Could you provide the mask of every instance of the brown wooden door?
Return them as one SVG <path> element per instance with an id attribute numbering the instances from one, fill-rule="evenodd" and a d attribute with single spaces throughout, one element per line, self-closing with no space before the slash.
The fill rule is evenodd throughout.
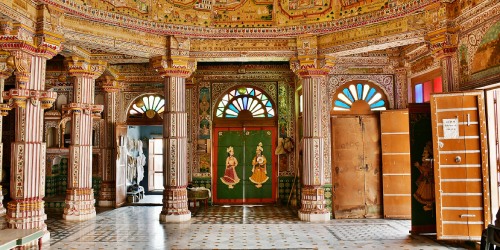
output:
<path id="1" fill-rule="evenodd" d="M 116 141 L 118 142 L 116 146 L 117 148 L 116 161 L 116 170 L 115 174 L 116 186 L 116 194 L 115 207 L 121 207 L 126 201 L 126 196 L 127 188 L 126 184 L 127 158 L 126 142 L 127 134 L 127 125 L 121 124 L 117 124 L 115 129 Z"/>
<path id="2" fill-rule="evenodd" d="M 373 218 L 380 217 L 381 188 L 380 183 L 380 139 L 378 121 L 378 116 L 338 116 L 332 117 L 332 170 L 334 197 L 333 200 L 333 210 L 335 218 Z"/>
<path id="3" fill-rule="evenodd" d="M 383 199 L 383 212 L 384 218 L 392 218 L 407 219 L 411 218 L 411 164 L 410 153 L 409 130 L 409 121 L 408 110 L 393 110 L 389 111 L 384 111 L 380 113 L 381 131 L 382 167 Z"/>
<path id="4" fill-rule="evenodd" d="M 486 127 L 483 100 L 483 92 L 463 92 L 465 93 L 442 94 L 431 95 L 431 106 L 434 156 L 435 162 L 434 166 L 436 207 L 437 235 L 438 239 L 449 239 L 480 240 L 482 231 L 489 222 L 489 191 L 486 149 Z"/>

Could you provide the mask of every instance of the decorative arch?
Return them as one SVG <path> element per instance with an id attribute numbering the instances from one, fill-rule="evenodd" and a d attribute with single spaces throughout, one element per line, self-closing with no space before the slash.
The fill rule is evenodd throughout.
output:
<path id="1" fill-rule="evenodd" d="M 368 114 L 377 111 L 385 110 L 389 107 L 386 95 L 378 86 L 370 82 L 364 81 L 351 81 L 340 86 L 335 93 L 333 98 L 332 113 L 341 114 Z"/>
<path id="2" fill-rule="evenodd" d="M 131 122 L 140 122 L 144 123 L 145 122 L 149 124 L 161 122 L 163 118 L 163 113 L 165 110 L 165 100 L 163 96 L 159 94 L 145 94 L 140 96 L 136 97 L 129 107 L 127 113 L 127 124 Z"/>
<path id="3" fill-rule="evenodd" d="M 261 124 L 275 121 L 277 116 L 276 112 L 276 108 L 274 103 L 267 93 L 253 86 L 241 85 L 229 89 L 218 101 L 215 108 L 214 117 L 214 121 L 218 121 L 217 123 L 229 124 L 236 122 L 246 122 L 247 125 L 250 121 Z"/>

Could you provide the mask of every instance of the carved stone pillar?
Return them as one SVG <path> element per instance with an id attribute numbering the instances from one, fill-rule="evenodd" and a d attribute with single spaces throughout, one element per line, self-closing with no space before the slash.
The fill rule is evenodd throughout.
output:
<path id="1" fill-rule="evenodd" d="M 45 77 L 46 57 L 36 55 L 32 55 L 22 51 L 11 51 L 15 64 L 16 88 L 3 92 L 3 96 L 15 110 L 16 121 L 15 128 L 15 140 L 12 144 L 11 163 L 11 185 L 10 194 L 12 199 L 7 206 L 7 220 L 9 228 L 25 229 L 37 228 L 46 230 L 44 206 L 45 184 L 45 170 L 46 144 L 42 142 L 43 134 L 43 110 L 51 107 L 56 98 L 56 92 L 45 91 Z M 48 230 L 43 239 L 48 240 L 49 236 Z"/>
<path id="2" fill-rule="evenodd" d="M 3 206 L 3 195 L 2 190 L 1 179 L 3 168 L 3 151 L 2 134 L 3 116 L 8 115 L 8 111 L 11 109 L 8 104 L 3 104 L 3 98 L 0 94 L 0 230 L 6 228 L 7 225 L 5 220 L 6 210 Z M 13 61 L 9 63 L 7 60 L 9 57 L 9 53 L 0 53 L 0 93 L 4 91 L 4 80 L 11 76 L 13 70 L 12 65 Z"/>
<path id="3" fill-rule="evenodd" d="M 114 159 L 116 153 L 115 144 L 116 146 L 115 137 L 115 127 L 117 119 L 117 109 L 118 101 L 117 96 L 122 88 L 122 83 L 107 76 L 102 84 L 102 87 L 106 94 L 105 95 L 105 137 L 104 142 L 105 147 L 103 157 L 104 161 L 103 176 L 103 180 L 101 186 L 99 206 L 110 207 L 115 206 L 116 195 L 115 172 L 113 166 L 117 165 Z"/>
<path id="4" fill-rule="evenodd" d="M 69 149 L 68 182 L 63 218 L 67 220 L 80 221 L 96 217 L 94 193 L 92 187 L 92 120 L 94 115 L 100 115 L 103 109 L 102 105 L 94 105 L 95 85 L 95 79 L 101 75 L 106 67 L 105 63 L 100 61 L 91 63 L 77 57 L 70 57 L 65 60 L 68 70 L 70 76 L 74 77 L 73 94 L 74 99 L 72 103 L 63 106 L 64 116 L 71 116 L 71 141 Z"/>
<path id="5" fill-rule="evenodd" d="M 328 112 L 323 105 L 323 94 L 326 90 L 323 86 L 322 81 L 325 81 L 333 65 L 330 59 L 318 55 L 317 41 L 317 37 L 313 36 L 297 37 L 298 52 L 298 56 L 297 60 L 292 60 L 291 65 L 292 69 L 297 75 L 302 84 L 303 96 L 303 137 L 302 141 L 303 153 L 302 187 L 301 208 L 299 211 L 299 219 L 306 221 L 326 221 L 330 220 L 330 213 L 326 208 L 326 204 L 323 185 L 325 184 L 324 179 L 325 168 L 324 163 L 324 137 L 327 136 L 328 131 L 323 131 L 322 120 L 322 116 L 323 112 Z"/>
<path id="6" fill-rule="evenodd" d="M 187 158 L 187 116 L 185 104 L 185 82 L 195 69 L 196 63 L 189 59 L 189 52 L 190 42 L 188 38 L 174 37 L 169 37 L 169 43 L 170 57 L 163 56 L 152 58 L 151 63 L 156 70 L 165 78 L 164 82 L 165 84 L 164 91 L 166 103 L 163 121 L 163 141 L 164 155 L 163 162 L 164 178 L 163 207 L 160 217 L 160 222 L 181 222 L 190 220 L 191 214 L 188 208 L 187 192 L 186 188 L 188 183 Z"/>
<path id="7" fill-rule="evenodd" d="M 433 56 L 435 59 L 440 61 L 441 67 L 442 80 L 443 92 L 459 91 L 458 61 L 457 46 L 458 40 L 457 35 L 454 30 L 447 28 L 443 28 L 428 33 L 426 38 L 430 43 Z"/>

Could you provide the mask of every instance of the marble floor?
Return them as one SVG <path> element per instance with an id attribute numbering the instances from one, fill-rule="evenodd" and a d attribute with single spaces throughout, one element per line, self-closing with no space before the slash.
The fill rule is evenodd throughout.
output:
<path id="1" fill-rule="evenodd" d="M 355 249 L 474 249 L 474 244 L 467 242 L 452 242 L 436 241 L 434 236 L 409 235 L 410 221 L 406 220 L 364 219 L 334 220 L 321 223 L 304 222 L 299 220 L 295 209 L 270 205 L 268 206 L 211 206 L 207 209 L 198 207 L 192 211 L 192 219 L 185 223 L 159 223 L 160 206 L 128 206 L 112 210 L 98 211 L 97 217 L 91 220 L 82 222 L 69 222 L 62 220 L 62 210 L 47 210 L 48 218 L 46 222 L 51 235 L 50 249 Z M 49 248 L 46 244 L 45 249 Z"/>

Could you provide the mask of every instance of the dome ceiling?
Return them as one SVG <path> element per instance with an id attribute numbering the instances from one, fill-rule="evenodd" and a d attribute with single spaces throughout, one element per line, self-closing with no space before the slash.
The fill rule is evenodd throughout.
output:
<path id="1" fill-rule="evenodd" d="M 164 0 L 160 1 L 148 0 L 52 0 L 50 4 L 59 5 L 63 9 L 83 18 L 125 27 L 138 28 L 145 31 L 160 34 L 187 34 L 200 37 L 229 37 L 234 36 L 265 37 L 293 37 L 300 34 L 324 34 L 399 18 L 423 8 L 437 1 L 433 0 L 280 0 Z"/>

